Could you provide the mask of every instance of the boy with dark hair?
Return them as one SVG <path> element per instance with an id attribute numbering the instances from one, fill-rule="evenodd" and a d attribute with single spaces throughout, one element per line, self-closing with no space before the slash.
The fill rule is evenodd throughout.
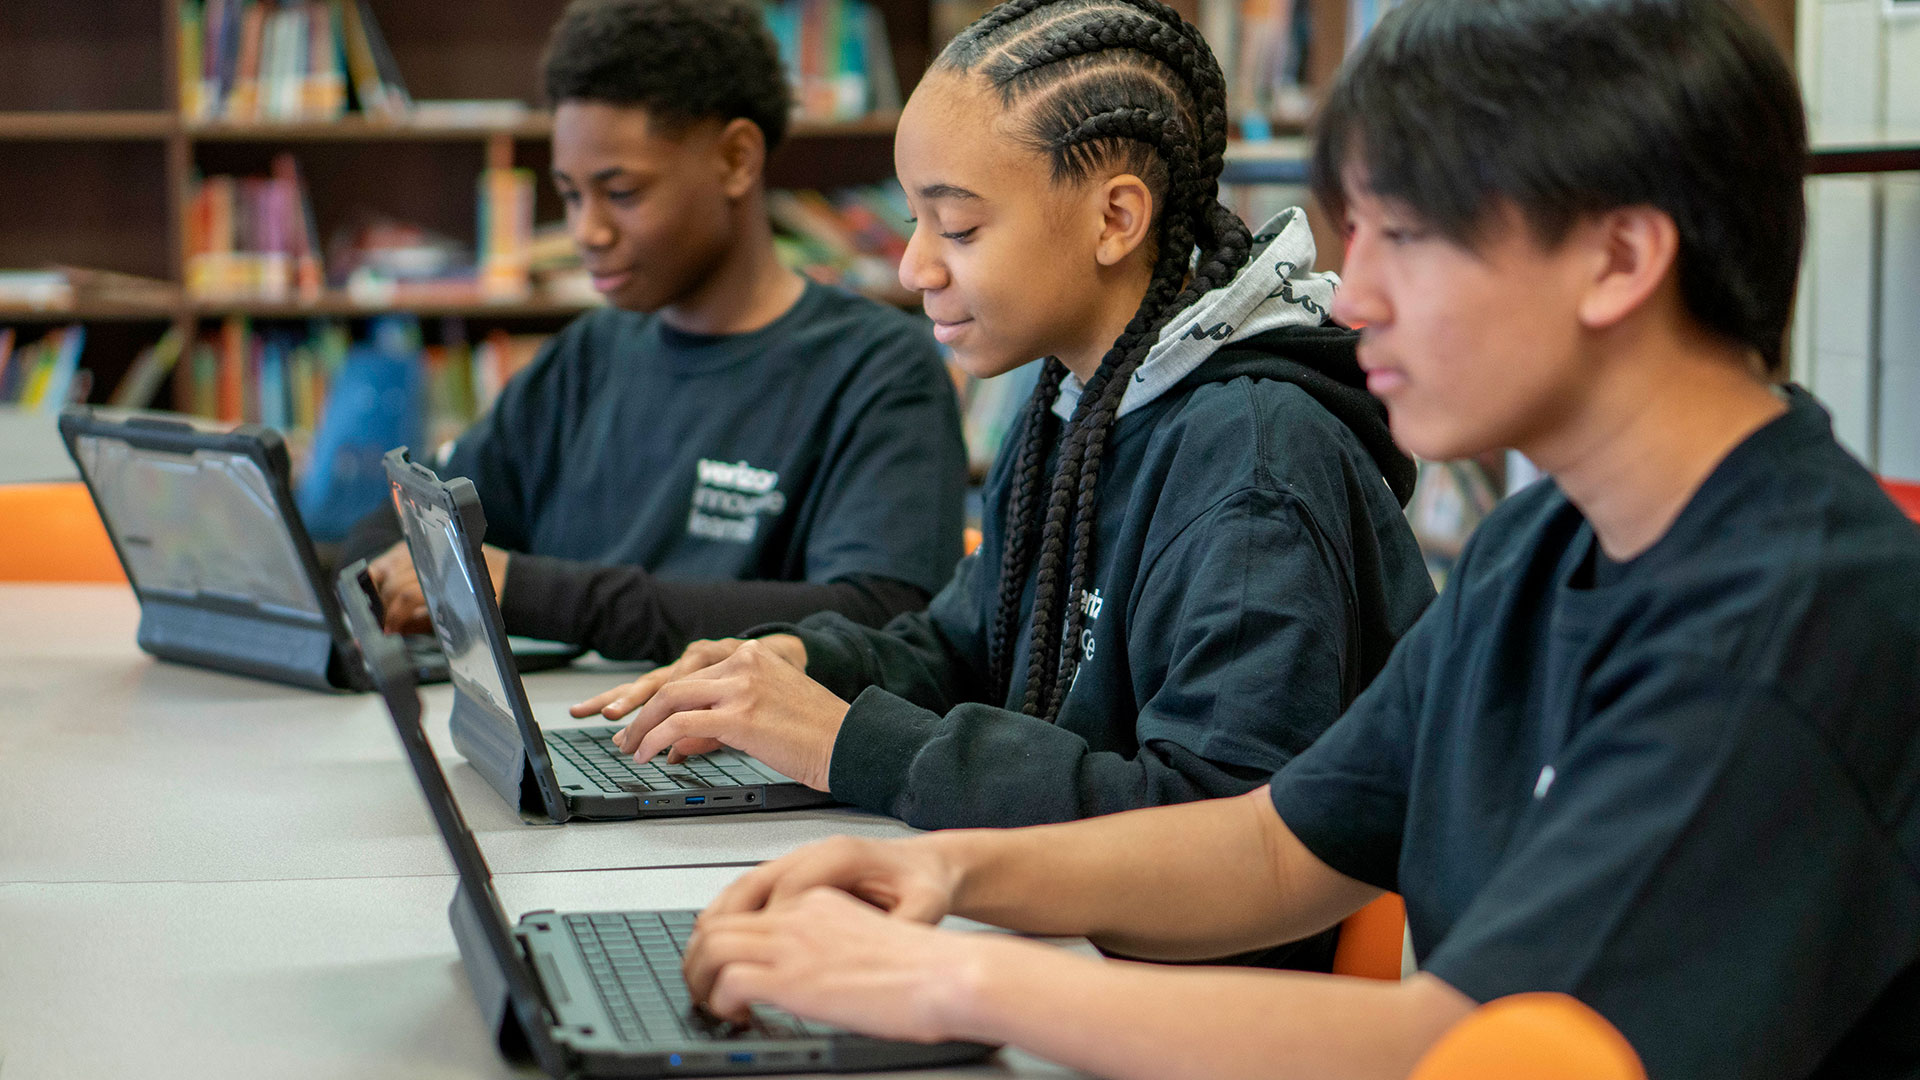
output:
<path id="1" fill-rule="evenodd" d="M 1552 476 L 1503 504 L 1481 527 L 1442 593 L 1347 713 L 1258 793 L 1033 829 L 940 833 L 893 843 L 835 840 L 748 873 L 707 911 L 687 956 L 692 987 L 724 1016 L 756 1000 L 875 1033 L 1016 1043 L 1052 1060 L 1110 1077 L 1400 1077 L 1475 1004 L 1527 990 L 1574 994 L 1619 1027 L 1656 1078 L 1920 1076 L 1920 535 L 1835 441 L 1825 412 L 1801 389 L 1774 383 L 1801 244 L 1805 127 L 1791 72 L 1731 0 L 1408 0 L 1362 44 L 1321 115 L 1314 186 L 1346 223 L 1350 244 L 1334 315 L 1365 327 L 1359 357 L 1402 445 L 1431 459 L 1517 446 Z M 1323 930 L 1389 888 L 1403 894 L 1420 973 L 1399 984 L 1096 961 L 1005 936 L 944 934 L 916 923 L 951 911 L 1038 934 L 1085 934 L 1123 954 L 1177 960 L 1259 947 Z"/>
<path id="2" fill-rule="evenodd" d="M 790 100 L 775 46 L 754 8 L 727 0 L 575 0 L 554 28 L 543 64 L 546 95 L 554 107 L 553 178 L 595 286 L 613 305 L 581 316 L 547 343 L 529 369 L 511 381 L 489 415 L 458 439 L 441 473 L 473 478 L 488 518 L 489 563 L 509 632 L 579 644 L 621 658 L 672 659 L 691 641 L 829 609 L 873 626 L 925 604 L 959 559 L 965 467 L 953 390 L 927 329 L 905 313 L 808 281 L 777 262 L 764 201 L 765 158 L 784 136 Z M 362 523 L 349 549 L 387 552 L 372 564 L 390 631 L 425 629 L 427 610 L 390 508 Z"/>

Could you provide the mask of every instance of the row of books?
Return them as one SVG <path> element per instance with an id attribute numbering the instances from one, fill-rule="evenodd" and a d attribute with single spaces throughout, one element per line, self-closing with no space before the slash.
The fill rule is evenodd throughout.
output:
<path id="1" fill-rule="evenodd" d="M 178 10 L 181 113 L 192 122 L 326 121 L 342 116 L 351 102 L 366 114 L 391 118 L 405 115 L 411 103 L 395 61 L 365 0 L 183 0 Z"/>
<path id="2" fill-rule="evenodd" d="M 293 154 L 284 152 L 275 156 L 269 177 L 209 176 L 195 180 L 187 205 L 187 292 L 197 299 L 317 299 L 326 284 L 311 203 Z"/>
<path id="3" fill-rule="evenodd" d="M 824 283 L 839 285 L 881 299 L 908 305 L 916 301 L 897 284 L 898 267 L 912 229 L 906 222 L 911 215 L 898 183 L 888 183 L 843 189 L 830 194 L 809 190 L 776 190 L 768 193 L 768 210 L 776 230 L 775 245 L 785 263 Z"/>
<path id="4" fill-rule="evenodd" d="M 766 22 L 777 42 L 794 91 L 796 118 L 820 122 L 847 121 L 874 113 L 897 112 L 902 103 L 901 85 L 892 59 L 891 44 L 880 11 L 867 0 L 769 0 L 764 9 Z"/>
<path id="5" fill-rule="evenodd" d="M 262 177 L 206 176 L 195 181 L 187 211 L 187 294 L 199 300 L 315 301 L 330 286 L 345 289 L 357 301 L 372 305 L 410 302 L 459 303 L 524 299 L 530 294 L 535 180 L 530 169 L 484 168 L 477 181 L 477 253 L 470 257 L 458 242 L 434 237 L 402 223 L 375 221 L 341 231 L 337 238 L 336 278 L 330 282 L 309 194 L 292 153 L 276 155 L 269 175 Z"/>
<path id="6" fill-rule="evenodd" d="M 285 432 L 297 446 L 305 443 L 322 422 L 337 378 L 358 349 L 370 349 L 382 357 L 417 364 L 423 373 L 423 397 L 414 405 L 436 443 L 452 437 L 489 409 L 507 380 L 533 359 L 546 334 L 512 334 L 497 329 L 471 344 L 461 320 L 444 320 L 440 344 L 424 345 L 418 320 L 408 316 L 385 316 L 373 322 L 363 339 L 355 341 L 346 321 L 315 319 L 302 326 L 262 324 L 236 316 L 189 340 L 175 328 L 141 352 L 108 399 L 114 407 L 143 408 L 167 403 L 178 411 L 222 422 L 263 424 Z M 174 378 L 171 402 L 156 402 L 170 374 Z"/>
<path id="7" fill-rule="evenodd" d="M 84 398 L 91 384 L 91 373 L 79 365 L 85 340 L 85 327 L 80 324 L 52 329 L 34 341 L 16 344 L 16 332 L 13 328 L 0 329 L 0 404 L 46 411 L 56 411 L 70 401 Z"/>

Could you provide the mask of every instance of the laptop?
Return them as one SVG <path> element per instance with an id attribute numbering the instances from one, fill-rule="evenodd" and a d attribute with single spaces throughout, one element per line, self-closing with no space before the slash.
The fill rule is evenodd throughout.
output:
<path id="1" fill-rule="evenodd" d="M 475 489 L 465 477 L 444 481 L 399 448 L 384 458 L 401 523 L 456 692 L 451 722 L 454 746 L 511 806 L 560 821 L 578 818 L 606 820 L 788 809 L 832 804 L 832 797 L 794 781 L 747 754 L 727 749 L 668 765 L 664 756 L 638 763 L 610 743 L 618 724 L 543 729 L 533 714 L 519 676 L 507 659 L 504 627 L 481 546 L 486 524 Z"/>
<path id="2" fill-rule="evenodd" d="M 142 608 L 137 644 L 155 657 L 316 689 L 368 689 L 359 665 L 349 662 L 352 640 L 292 499 L 288 450 L 277 431 L 257 426 L 200 426 L 174 418 L 77 406 L 62 411 L 58 429 L 83 478 Z M 518 661 L 528 668 L 568 663 L 583 650 L 555 643 L 523 642 L 517 646 Z M 430 637 L 408 638 L 420 681 L 445 681 L 446 665 Z"/>
<path id="3" fill-rule="evenodd" d="M 375 620 L 365 576 L 346 569 L 338 580 L 339 598 L 360 645 L 367 672 L 385 701 L 419 786 L 458 873 L 459 885 L 448 912 L 462 961 L 485 1021 L 508 1057 L 530 1056 L 548 1076 L 639 1077 L 919 1068 L 975 1062 L 991 1054 L 993 1048 L 973 1043 L 916 1044 L 867 1038 L 759 1006 L 746 1026 L 717 1022 L 695 1010 L 681 972 L 681 958 L 696 911 L 532 912 L 510 926 L 491 883 L 490 872 L 421 727 L 421 706 L 405 656 Z"/>

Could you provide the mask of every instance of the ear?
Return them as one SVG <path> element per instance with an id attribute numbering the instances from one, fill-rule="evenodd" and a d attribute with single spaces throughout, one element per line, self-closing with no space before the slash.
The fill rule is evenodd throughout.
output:
<path id="1" fill-rule="evenodd" d="M 1643 308 L 1676 265 L 1678 246 L 1677 228 L 1669 214 L 1647 205 L 1614 208 L 1576 227 L 1579 242 L 1589 246 L 1594 257 L 1587 264 L 1593 269 L 1576 309 L 1583 327 L 1594 331 L 1610 328 Z"/>
<path id="2" fill-rule="evenodd" d="M 1145 182 L 1135 175 L 1125 173 L 1112 177 L 1099 185 L 1093 194 L 1101 215 L 1101 229 L 1095 251 L 1098 264 L 1108 267 L 1115 266 L 1141 247 L 1147 238 L 1153 221 L 1154 203 L 1152 194 Z"/>
<path id="3" fill-rule="evenodd" d="M 765 137 L 758 125 L 745 118 L 734 118 L 721 129 L 715 144 L 721 167 L 721 188 L 729 199 L 742 199 L 763 180 L 766 159 Z"/>

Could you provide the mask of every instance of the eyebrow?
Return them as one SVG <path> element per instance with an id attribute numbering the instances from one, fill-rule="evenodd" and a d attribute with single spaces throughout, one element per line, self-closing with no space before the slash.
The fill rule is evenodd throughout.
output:
<path id="1" fill-rule="evenodd" d="M 586 178 L 587 183 L 603 183 L 617 178 L 630 171 L 620 166 L 612 166 L 595 172 Z M 556 168 L 551 170 L 551 175 L 557 179 L 573 182 L 571 177 L 563 171 Z"/>
<path id="2" fill-rule="evenodd" d="M 919 188 L 919 193 L 923 199 L 935 199 L 948 198 L 984 201 L 984 197 L 970 190 L 949 183 L 936 183 Z"/>

